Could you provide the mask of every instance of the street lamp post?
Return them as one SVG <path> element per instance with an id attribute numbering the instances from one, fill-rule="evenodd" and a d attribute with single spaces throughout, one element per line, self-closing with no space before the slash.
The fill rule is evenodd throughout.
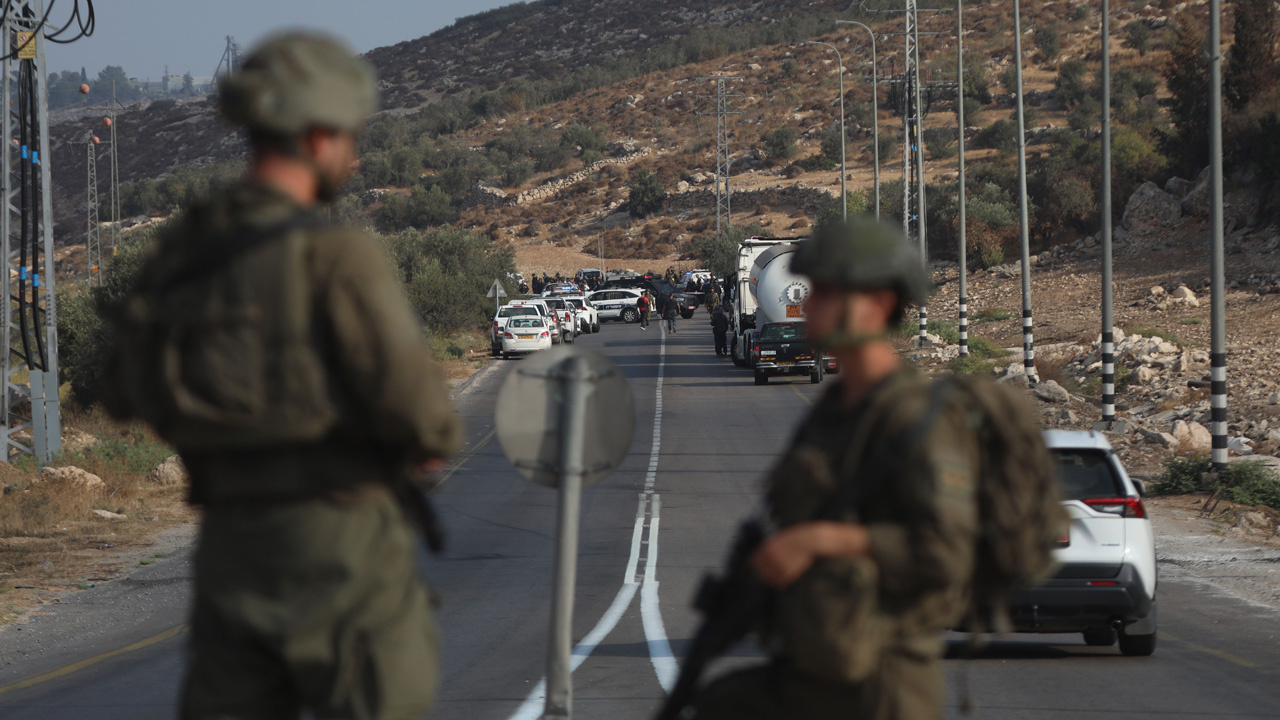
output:
<path id="1" fill-rule="evenodd" d="M 836 24 L 845 24 L 858 26 L 866 30 L 871 40 L 872 62 L 873 112 L 873 162 L 874 184 L 874 205 L 876 219 L 880 218 L 880 172 L 878 130 L 878 98 L 877 57 L 876 44 L 874 32 L 866 25 L 858 21 L 844 20 L 836 20 Z"/>
<path id="2" fill-rule="evenodd" d="M 803 41 L 802 44 L 813 45 L 822 45 L 830 48 L 836 53 L 839 67 L 840 109 L 841 161 L 841 197 L 842 219 L 847 221 L 847 199 L 846 182 L 847 172 L 845 146 L 845 126 L 843 76 L 843 65 L 841 55 L 836 47 L 830 43 L 814 41 Z"/>

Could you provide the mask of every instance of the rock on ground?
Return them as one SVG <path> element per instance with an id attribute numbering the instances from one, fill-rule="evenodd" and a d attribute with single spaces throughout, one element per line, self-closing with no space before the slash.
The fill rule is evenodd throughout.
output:
<path id="1" fill-rule="evenodd" d="M 1173 425 L 1172 434 L 1180 446 L 1197 453 L 1209 453 L 1212 448 L 1212 437 L 1210 431 L 1200 423 L 1178 420 Z"/>
<path id="2" fill-rule="evenodd" d="M 48 467 L 42 468 L 39 474 L 32 482 L 33 487 L 44 484 L 57 485 L 67 485 L 88 490 L 101 490 L 105 488 L 105 482 L 98 476 L 73 466 L 65 467 Z"/>
<path id="3" fill-rule="evenodd" d="M 1139 187 L 1129 199 L 1124 211 L 1122 223 L 1125 228 L 1132 231 L 1168 226 L 1181 220 L 1182 212 L 1180 200 L 1162 189 L 1153 182 L 1148 181 Z"/>
<path id="4" fill-rule="evenodd" d="M 151 470 L 146 476 L 148 481 L 158 486 L 165 487 L 180 485 L 185 483 L 187 479 L 187 472 L 179 455 L 173 455 Z"/>
<path id="5" fill-rule="evenodd" d="M 1054 403 L 1067 403 L 1070 399 L 1070 395 L 1068 391 L 1053 380 L 1049 380 L 1035 385 L 1033 389 L 1034 395 L 1042 401 Z"/>

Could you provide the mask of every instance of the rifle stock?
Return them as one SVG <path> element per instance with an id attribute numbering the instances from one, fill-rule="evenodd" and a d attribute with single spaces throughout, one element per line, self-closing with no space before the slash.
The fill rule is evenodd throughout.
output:
<path id="1" fill-rule="evenodd" d="M 760 522 L 750 521 L 742 525 L 731 551 L 726 573 L 723 577 L 706 575 L 695 597 L 694 606 L 705 616 L 682 663 L 680 676 L 654 720 L 677 720 L 685 708 L 693 701 L 700 680 L 709 662 L 754 630 L 768 604 L 772 592 L 759 578 L 750 566 L 750 558 L 767 535 Z"/>

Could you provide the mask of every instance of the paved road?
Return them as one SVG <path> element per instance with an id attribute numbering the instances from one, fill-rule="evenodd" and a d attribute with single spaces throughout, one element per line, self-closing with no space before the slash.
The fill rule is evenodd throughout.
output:
<path id="1" fill-rule="evenodd" d="M 584 495 L 575 637 L 579 642 L 574 707 L 579 717 L 616 720 L 649 717 L 673 675 L 696 620 L 686 602 L 705 569 L 720 562 L 734 526 L 757 507 L 760 472 L 779 449 L 820 388 L 804 380 L 754 387 L 749 376 L 713 354 L 703 319 L 681 323 L 682 333 L 665 338 L 657 326 L 606 326 L 583 344 L 610 355 L 628 375 L 637 399 L 636 437 L 623 467 Z M 507 465 L 492 437 L 492 410 L 501 378 L 521 361 L 502 362 L 458 399 L 467 422 L 470 453 L 435 496 L 450 534 L 450 549 L 427 564 L 430 577 L 445 599 L 439 615 L 444 638 L 445 683 L 432 719 L 505 720 L 538 717 L 548 620 L 555 493 L 527 483 Z M 1167 572 L 1161 588 L 1162 645 L 1151 659 L 1122 658 L 1113 650 L 1086 647 L 1076 636 L 1021 637 L 998 643 L 972 659 L 947 662 L 953 692 L 948 714 L 956 717 L 960 687 L 966 682 L 981 709 L 977 718 L 1280 717 L 1280 617 Z M 185 639 L 181 633 L 96 663 L 76 672 L 0 693 L 0 716 L 8 720 L 172 718 Z M 32 638 L 54 637 L 44 627 L 80 627 L 91 642 L 77 643 L 80 629 L 61 634 L 48 642 L 24 640 L 27 661 L 3 666 L 14 632 L 0 637 L 0 683 L 10 683 L 113 648 L 119 648 L 181 623 L 190 567 L 179 556 L 147 570 L 164 579 L 165 593 L 143 603 L 146 620 L 115 619 L 104 632 L 90 611 L 59 607 L 24 631 Z M 103 605 L 120 601 L 109 587 L 77 594 L 77 604 Z M 746 649 L 727 663 L 750 662 L 754 653 Z"/>

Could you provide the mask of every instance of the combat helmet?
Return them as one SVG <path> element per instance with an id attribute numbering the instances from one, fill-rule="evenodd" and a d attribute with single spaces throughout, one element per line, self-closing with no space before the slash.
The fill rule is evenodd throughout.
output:
<path id="1" fill-rule="evenodd" d="M 927 301 L 932 289 L 919 254 L 903 237 L 899 230 L 874 218 L 859 217 L 843 222 L 833 222 L 819 229 L 812 239 L 800 243 L 791 263 L 791 272 L 806 276 L 815 284 L 841 287 L 850 290 L 874 290 L 890 288 L 897 291 L 901 305 L 917 305 Z"/>
<path id="2" fill-rule="evenodd" d="M 221 112 L 232 123 L 286 137 L 298 135 L 313 127 L 357 132 L 377 107 L 377 89 L 373 68 L 364 60 L 357 57 L 338 40 L 322 35 L 308 32 L 292 32 L 271 37 L 253 51 L 239 70 L 220 81 L 218 101 Z"/>

